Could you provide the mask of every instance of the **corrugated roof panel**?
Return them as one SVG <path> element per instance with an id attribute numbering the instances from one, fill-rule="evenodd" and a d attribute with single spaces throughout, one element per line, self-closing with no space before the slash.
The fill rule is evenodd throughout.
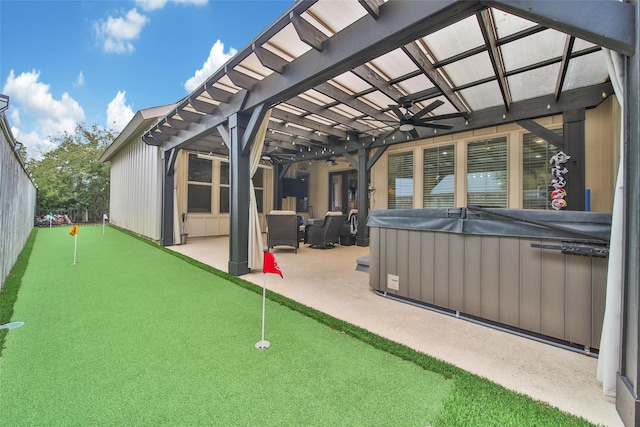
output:
<path id="1" fill-rule="evenodd" d="M 302 130 L 309 132 L 311 132 L 313 129 L 294 123 L 289 123 L 288 127 L 290 128 L 294 128 Z"/>
<path id="2" fill-rule="evenodd" d="M 273 73 L 274 71 L 266 67 L 264 67 L 255 54 L 256 53 L 252 53 L 236 66 L 235 69 L 248 75 L 259 80 L 261 80 L 266 77 Z"/>
<path id="3" fill-rule="evenodd" d="M 499 86 L 496 80 L 491 82 L 461 90 L 460 93 L 471 107 L 473 111 L 498 106 L 503 104 Z"/>
<path id="4" fill-rule="evenodd" d="M 454 85 L 459 86 L 476 81 L 489 77 L 494 76 L 494 72 L 488 52 L 482 52 L 480 53 L 442 67 Z"/>
<path id="5" fill-rule="evenodd" d="M 332 103 L 336 101 L 332 98 L 312 89 L 300 94 L 300 97 L 320 106 L 324 106 Z"/>
<path id="6" fill-rule="evenodd" d="M 275 107 L 293 115 L 298 116 L 300 116 L 308 112 L 305 112 L 307 111 L 297 108 L 285 103 L 282 103 L 275 106 Z"/>
<path id="7" fill-rule="evenodd" d="M 389 130 L 392 128 L 392 124 L 379 121 L 375 120 L 368 120 L 358 119 L 357 122 L 363 124 L 372 128 L 372 130 L 385 131 Z"/>
<path id="8" fill-rule="evenodd" d="M 509 71 L 557 57 L 562 57 L 566 39 L 566 35 L 560 32 L 549 29 L 524 38 L 505 44 L 500 47 L 502 53 L 503 61 L 506 70 Z"/>
<path id="9" fill-rule="evenodd" d="M 394 100 L 390 99 L 388 96 L 381 92 L 376 90 L 376 91 L 367 94 L 358 98 L 365 101 L 375 108 L 379 110 L 386 109 L 388 105 L 394 103 Z"/>
<path id="10" fill-rule="evenodd" d="M 403 76 L 418 69 L 412 61 L 401 49 L 396 49 L 369 62 L 371 64 L 378 70 L 388 79 L 394 79 L 398 77 Z"/>
<path id="11" fill-rule="evenodd" d="M 202 100 L 206 102 L 212 102 L 213 100 L 213 99 L 207 91 L 204 91 L 198 95 L 197 96 L 196 98 L 200 100 Z"/>
<path id="12" fill-rule="evenodd" d="M 300 40 L 293 24 L 290 23 L 276 34 L 270 38 L 268 43 L 274 46 L 278 50 L 292 58 L 298 58 L 308 51 L 312 49 L 309 45 Z"/>
<path id="13" fill-rule="evenodd" d="M 497 9 L 491 8 L 490 10 L 493 17 L 497 35 L 499 39 L 537 25 L 537 23 L 530 21 Z"/>
<path id="14" fill-rule="evenodd" d="M 234 84 L 229 78 L 226 74 L 221 77 L 221 78 L 217 80 L 214 86 L 220 87 L 220 88 L 229 92 L 235 93 L 243 89 L 239 87 Z"/>
<path id="15" fill-rule="evenodd" d="M 358 98 L 357 97 L 356 103 L 362 103 L 368 105 L 378 111 L 379 111 L 383 108 L 378 105 L 370 101 L 363 96 Z"/>
<path id="16" fill-rule="evenodd" d="M 338 129 L 346 132 L 351 130 L 351 128 L 342 124 L 337 124 L 333 127 L 336 129 Z"/>
<path id="17" fill-rule="evenodd" d="M 237 93 L 240 89 L 231 83 L 231 85 L 225 84 L 223 83 L 230 82 L 230 81 L 225 75 L 225 80 L 221 79 L 213 83 L 212 86 L 232 93 Z"/>
<path id="18" fill-rule="evenodd" d="M 364 91 L 370 88 L 371 86 L 363 80 L 351 72 L 346 72 L 328 81 L 329 83 L 350 94 L 351 95 Z"/>
<path id="19" fill-rule="evenodd" d="M 555 93 L 555 88 L 559 73 L 560 67 L 560 63 L 559 63 L 535 69 L 530 71 L 517 74 L 507 78 L 510 90 L 512 101 L 516 102 Z"/>
<path id="20" fill-rule="evenodd" d="M 429 79 L 428 77 L 423 74 L 417 76 L 410 79 L 405 80 L 394 85 L 399 88 L 403 92 L 409 94 L 413 94 L 420 91 L 432 88 L 434 87 L 433 83 Z"/>
<path id="21" fill-rule="evenodd" d="M 427 45 L 429 50 L 434 57 L 436 62 L 453 56 L 484 44 L 484 41 L 475 14 L 463 20 L 455 23 L 423 38 Z"/>
<path id="22" fill-rule="evenodd" d="M 338 105 L 328 108 L 331 110 L 347 117 L 350 119 L 354 119 L 355 117 L 359 117 L 363 115 L 364 114 L 360 111 L 356 109 L 350 107 L 344 104 L 338 104 Z"/>
<path id="23" fill-rule="evenodd" d="M 572 59 L 569 63 L 569 65 L 562 90 L 569 90 L 591 85 L 602 83 L 608 80 L 609 76 L 602 50 L 598 52 Z"/>
<path id="24" fill-rule="evenodd" d="M 596 46 L 594 43 L 589 42 L 582 39 L 576 38 L 574 44 L 573 48 L 573 52 L 575 52 L 586 49 Z"/>
<path id="25" fill-rule="evenodd" d="M 319 116 L 315 114 L 311 114 L 305 117 L 306 118 L 328 126 L 334 126 L 336 123 L 333 121 L 321 116 Z"/>
<path id="26" fill-rule="evenodd" d="M 350 0 L 319 0 L 306 11 L 302 16 L 316 26 L 319 24 L 329 29 L 334 34 L 340 31 L 367 14 L 366 10 L 357 2 Z"/>
<path id="27" fill-rule="evenodd" d="M 213 99 L 209 96 L 202 96 L 207 93 L 206 92 L 202 92 L 204 93 L 196 97 L 197 100 L 210 104 L 217 106 L 220 105 L 221 102 L 217 100 Z"/>
<path id="28" fill-rule="evenodd" d="M 289 53 L 282 50 L 277 46 L 273 44 L 270 40 L 268 40 L 261 46 L 265 49 L 279 56 L 289 62 L 293 61 L 296 58 Z"/>

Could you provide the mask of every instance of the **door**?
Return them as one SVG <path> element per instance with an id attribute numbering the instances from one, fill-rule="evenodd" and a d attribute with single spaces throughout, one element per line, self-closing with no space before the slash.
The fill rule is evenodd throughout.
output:
<path id="1" fill-rule="evenodd" d="M 336 172 L 330 172 L 329 177 L 329 209 L 333 211 L 340 211 L 346 214 L 352 209 L 357 209 L 357 187 L 358 183 L 357 178 L 357 171 L 355 170 L 351 170 Z"/>

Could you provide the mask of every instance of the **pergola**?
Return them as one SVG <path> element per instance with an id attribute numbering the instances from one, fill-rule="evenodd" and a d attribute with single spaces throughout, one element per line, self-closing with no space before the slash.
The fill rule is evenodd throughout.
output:
<path id="1" fill-rule="evenodd" d="M 625 423 L 636 423 L 640 372 L 638 353 L 639 262 L 640 220 L 639 215 L 638 36 L 638 1 L 626 3 L 613 0 L 585 1 L 440 0 L 436 1 L 368 0 L 351 1 L 310 0 L 297 2 L 142 136 L 145 142 L 161 148 L 164 162 L 163 223 L 162 244 L 173 245 L 173 172 L 177 150 L 184 149 L 230 157 L 230 234 L 229 273 L 239 276 L 248 272 L 248 248 L 250 169 L 249 155 L 260 125 L 269 117 L 262 155 L 274 164 L 277 179 L 283 177 L 291 163 L 344 156 L 358 172 L 358 181 L 367 184 L 371 168 L 390 145 L 514 122 L 570 153 L 580 164 L 584 164 L 584 130 L 585 110 L 596 106 L 615 91 L 606 58 L 621 59 L 623 100 L 625 192 L 623 259 L 623 347 L 618 390 L 618 409 Z M 567 183 L 573 209 L 584 210 L 584 168 Z M 533 120 L 559 114 L 563 116 L 563 136 L 558 136 Z M 368 212 L 367 185 L 358 185 L 358 212 Z M 360 220 L 357 245 L 367 245 L 364 221 Z"/>

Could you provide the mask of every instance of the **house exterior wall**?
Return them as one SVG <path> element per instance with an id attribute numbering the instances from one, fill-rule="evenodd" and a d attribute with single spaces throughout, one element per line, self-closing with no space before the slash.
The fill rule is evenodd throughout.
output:
<path id="1" fill-rule="evenodd" d="M 326 212 L 326 208 L 323 212 L 321 199 L 326 207 L 327 191 L 327 185 L 320 184 L 320 175 L 328 179 L 328 172 L 320 170 L 324 162 L 315 161 L 317 162 L 300 162 L 292 164 L 284 177 L 289 178 L 299 178 L 300 173 L 306 174 L 309 179 L 309 191 L 308 208 L 306 212 L 297 210 L 296 201 L 298 200 L 294 197 L 283 197 L 281 203 L 281 210 L 291 210 L 295 211 L 306 221 L 310 218 L 315 218 Z M 270 182 L 273 182 L 273 173 L 272 171 Z"/>
<path id="2" fill-rule="evenodd" d="M 507 137 L 508 163 L 508 175 L 507 208 L 523 208 L 522 174 L 522 146 L 523 136 L 529 132 L 516 124 L 512 123 L 506 125 L 476 130 L 468 132 L 415 141 L 390 147 L 371 170 L 371 181 L 376 191 L 370 199 L 370 209 L 388 209 L 387 193 L 388 159 L 390 154 L 394 153 L 412 151 L 414 160 L 414 181 L 413 208 L 422 208 L 422 149 L 453 144 L 455 148 L 455 207 L 466 207 L 466 179 L 459 179 L 466 176 L 467 143 L 476 140 L 503 136 Z M 591 190 L 591 212 L 611 212 L 613 204 L 613 191 L 619 159 L 620 109 L 612 96 L 596 108 L 586 111 L 585 126 L 585 180 L 586 188 Z M 554 116 L 535 120 L 540 124 L 552 130 L 563 127 L 563 116 Z M 567 179 L 572 175 L 569 171 Z"/>
<path id="3" fill-rule="evenodd" d="M 6 278 L 13 267 L 27 240 L 33 228 L 35 211 L 37 189 L 14 152 L 14 145 L 8 125 L 2 116 L 0 118 L 0 225 L 0 254 L 0 289 L 2 289 Z"/>
<path id="4" fill-rule="evenodd" d="M 161 236 L 161 220 L 162 164 L 159 148 L 147 145 L 139 137 L 135 142 L 127 146 L 111 159 L 110 178 L 110 210 L 109 219 L 110 223 L 155 241 L 159 243 Z"/>
<path id="5" fill-rule="evenodd" d="M 329 174 L 333 172 L 337 172 L 353 170 L 353 166 L 343 157 L 333 158 L 335 164 L 330 166 L 324 161 L 316 161 L 306 167 L 310 173 L 310 209 L 308 215 L 311 218 L 323 218 L 325 214 L 329 209 Z M 295 208 L 295 199 L 293 199 L 293 205 Z"/>
<path id="6" fill-rule="evenodd" d="M 211 187 L 212 192 L 211 196 L 212 204 L 210 213 L 203 213 L 189 212 L 188 205 L 188 192 L 189 182 L 188 178 L 189 164 L 189 151 L 180 150 L 175 167 L 177 187 L 177 211 L 180 218 L 180 227 L 182 227 L 182 214 L 186 213 L 186 218 L 185 230 L 189 237 L 207 237 L 229 235 L 230 219 L 229 213 L 220 212 L 219 206 L 220 192 L 219 178 L 220 174 L 220 165 L 223 160 L 212 160 L 212 175 L 213 181 Z M 259 213 L 260 222 L 263 233 L 266 229 L 266 213 L 273 209 L 273 170 L 270 166 L 262 167 L 264 172 L 263 212 Z M 295 199 L 293 199 L 294 208 L 295 210 Z"/>

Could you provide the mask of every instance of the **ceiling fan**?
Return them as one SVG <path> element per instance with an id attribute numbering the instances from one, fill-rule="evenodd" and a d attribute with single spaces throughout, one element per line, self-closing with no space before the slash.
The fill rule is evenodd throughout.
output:
<path id="1" fill-rule="evenodd" d="M 464 116 L 466 113 L 456 113 L 443 115 L 423 117 L 445 103 L 440 100 L 436 100 L 415 113 L 411 113 L 410 109 L 412 105 L 411 101 L 400 106 L 398 105 L 389 105 L 389 109 L 398 117 L 398 121 L 389 121 L 389 123 L 396 125 L 392 131 L 385 136 L 389 136 L 398 131 L 408 133 L 415 138 L 420 137 L 415 127 L 424 127 L 436 129 L 442 129 L 447 130 L 453 128 L 453 125 L 434 123 L 434 121 Z M 400 109 L 403 108 L 405 112 Z"/>

